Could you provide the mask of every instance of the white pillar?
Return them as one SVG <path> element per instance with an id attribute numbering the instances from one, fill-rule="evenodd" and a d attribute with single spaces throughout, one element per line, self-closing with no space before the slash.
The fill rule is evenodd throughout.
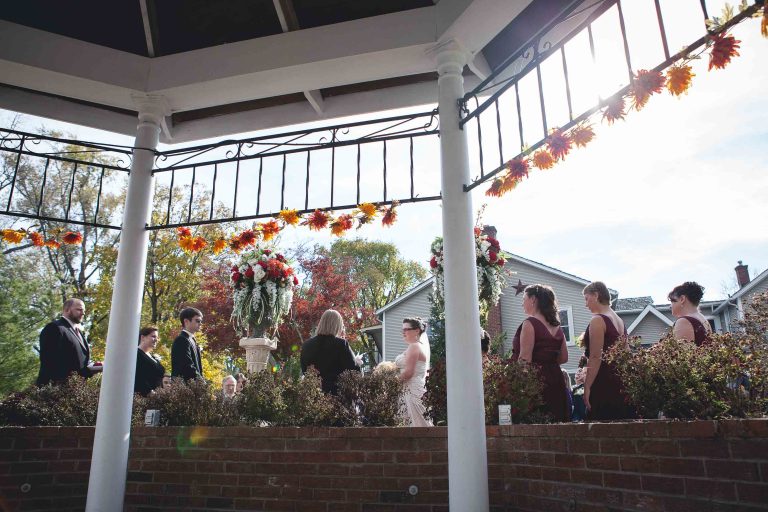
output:
<path id="1" fill-rule="evenodd" d="M 142 96 L 134 99 L 139 109 L 139 120 L 123 218 L 107 336 L 106 351 L 90 473 L 86 510 L 94 512 L 123 510 L 130 436 L 130 429 L 138 338 L 148 243 L 148 232 L 145 228 L 150 216 L 152 202 L 154 150 L 158 143 L 161 122 L 167 110 L 162 97 Z"/>
<path id="2" fill-rule="evenodd" d="M 481 357 L 479 342 L 481 330 L 479 321 L 473 216 L 471 194 L 463 190 L 463 185 L 469 183 L 470 177 L 466 134 L 458 127 L 459 115 L 457 100 L 464 95 L 462 71 L 470 56 L 456 40 L 439 43 L 430 53 L 436 58 L 438 72 L 440 132 L 443 235 L 444 242 L 445 300 L 445 318 L 447 381 L 449 483 L 449 510 L 482 512 L 489 508 L 486 440 Z"/>

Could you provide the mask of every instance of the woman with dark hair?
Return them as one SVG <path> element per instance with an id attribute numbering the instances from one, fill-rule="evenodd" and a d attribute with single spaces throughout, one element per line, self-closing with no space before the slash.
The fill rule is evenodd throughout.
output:
<path id="1" fill-rule="evenodd" d="M 686 282 L 675 287 L 668 295 L 671 305 L 671 313 L 678 319 L 675 323 L 673 329 L 673 336 L 678 339 L 684 339 L 693 342 L 697 345 L 701 345 L 708 340 L 711 329 L 709 322 L 699 310 L 699 304 L 704 292 L 704 287 L 695 282 Z"/>
<path id="2" fill-rule="evenodd" d="M 345 371 L 350 370 L 360 371 L 360 365 L 356 362 L 355 357 L 349 344 L 344 338 L 345 330 L 342 317 L 336 310 L 330 309 L 323 313 L 316 329 L 315 336 L 306 341 L 302 346 L 300 360 L 302 373 L 306 373 L 308 367 L 312 366 L 319 372 L 322 384 L 322 389 L 324 393 L 336 395 L 338 391 L 337 382 L 339 375 Z"/>
<path id="3" fill-rule="evenodd" d="M 589 284 L 583 290 L 585 305 L 594 315 L 590 322 L 584 335 L 585 354 L 588 359 L 584 389 L 583 399 L 587 412 L 587 419 L 591 421 L 627 419 L 634 417 L 633 410 L 626 404 L 623 384 L 615 367 L 602 357 L 626 332 L 624 322 L 611 308 L 609 290 L 604 283 L 597 281 Z"/>
<path id="4" fill-rule="evenodd" d="M 570 421 L 565 383 L 559 366 L 568 361 L 568 353 L 564 334 L 560 325 L 557 301 L 553 289 L 544 285 L 532 285 L 525 288 L 523 300 L 523 309 L 528 316 L 518 328 L 513 340 L 513 360 L 520 360 L 538 366 L 543 383 L 543 401 L 548 412 L 556 422 Z"/>
<path id="5" fill-rule="evenodd" d="M 154 326 L 146 326 L 140 329 L 139 336 L 139 343 L 136 364 L 136 371 L 134 387 L 134 392 L 146 396 L 155 389 L 163 385 L 163 378 L 165 374 L 165 369 L 156 356 L 150 353 L 156 348 L 158 337 L 158 328 Z"/>
<path id="6" fill-rule="evenodd" d="M 402 328 L 402 336 L 407 346 L 406 350 L 395 358 L 395 364 L 400 372 L 399 378 L 404 384 L 404 389 L 401 401 L 401 415 L 408 426 L 432 426 L 432 422 L 425 417 L 426 409 L 421 399 L 426 390 L 425 383 L 430 361 L 430 348 L 426 333 L 426 323 L 419 317 L 403 319 Z"/>

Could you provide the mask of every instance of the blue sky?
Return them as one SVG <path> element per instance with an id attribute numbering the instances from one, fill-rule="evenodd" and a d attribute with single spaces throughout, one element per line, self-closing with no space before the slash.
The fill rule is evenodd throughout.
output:
<path id="1" fill-rule="evenodd" d="M 705 300 L 721 298 L 728 286 L 733 286 L 734 266 L 742 259 L 752 271 L 768 269 L 768 126 L 768 104 L 765 100 L 768 69 L 764 64 L 768 40 L 760 37 L 758 20 L 747 20 L 733 34 L 742 41 L 740 54 L 725 70 L 706 71 L 706 58 L 694 64 L 695 79 L 689 94 L 677 99 L 665 93 L 652 98 L 642 111 L 629 113 L 626 121 L 610 126 L 596 123 L 597 138 L 586 148 L 576 150 L 550 171 L 534 171 L 526 182 L 502 198 L 486 198 L 482 186 L 472 194 L 475 208 L 488 204 L 482 221 L 497 226 L 503 249 L 591 280 L 603 280 L 623 297 L 650 295 L 660 303 L 673 286 L 685 280 L 696 280 L 706 287 Z M 356 235 L 395 243 L 405 257 L 427 264 L 430 242 L 441 233 L 441 214 L 439 202 L 400 206 L 398 223 L 394 227 L 366 226 Z M 23 129 L 33 131 L 42 126 L 61 129 L 81 139 L 131 145 L 132 138 L 25 115 Z M 329 235 L 288 228 L 281 239 L 282 246 L 331 242 Z M 419 162 L 437 172 L 440 153 L 427 149 Z M 6 126 L 13 113 L 0 110 L 0 118 Z"/>

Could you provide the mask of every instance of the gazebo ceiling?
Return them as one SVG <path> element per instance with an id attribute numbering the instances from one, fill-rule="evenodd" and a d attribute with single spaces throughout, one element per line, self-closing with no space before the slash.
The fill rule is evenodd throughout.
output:
<path id="1" fill-rule="evenodd" d="M 176 142 L 434 102 L 437 93 L 435 65 L 425 52 L 439 42 L 456 37 L 476 56 L 465 76 L 470 87 L 498 66 L 560 12 L 584 0 L 397 0 L 375 1 L 345 0 L 132 0 L 117 2 L 81 0 L 76 3 L 27 0 L 11 4 L 0 15 L 0 107 L 128 134 L 135 132 L 136 116 L 133 95 L 154 94 L 165 96 L 170 109 L 164 128 L 163 141 Z"/>

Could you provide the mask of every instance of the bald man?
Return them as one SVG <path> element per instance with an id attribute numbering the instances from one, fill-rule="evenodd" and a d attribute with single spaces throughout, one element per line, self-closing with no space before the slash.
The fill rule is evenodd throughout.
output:
<path id="1" fill-rule="evenodd" d="M 80 299 L 70 298 L 65 301 L 61 318 L 47 324 L 40 334 L 39 342 L 40 348 L 40 369 L 37 381 L 37 386 L 43 386 L 50 383 L 60 383 L 66 381 L 70 374 L 76 373 L 86 378 L 90 377 L 97 371 L 88 367 L 90 355 L 90 349 L 81 328 L 81 323 L 85 314 L 85 305 Z"/>

